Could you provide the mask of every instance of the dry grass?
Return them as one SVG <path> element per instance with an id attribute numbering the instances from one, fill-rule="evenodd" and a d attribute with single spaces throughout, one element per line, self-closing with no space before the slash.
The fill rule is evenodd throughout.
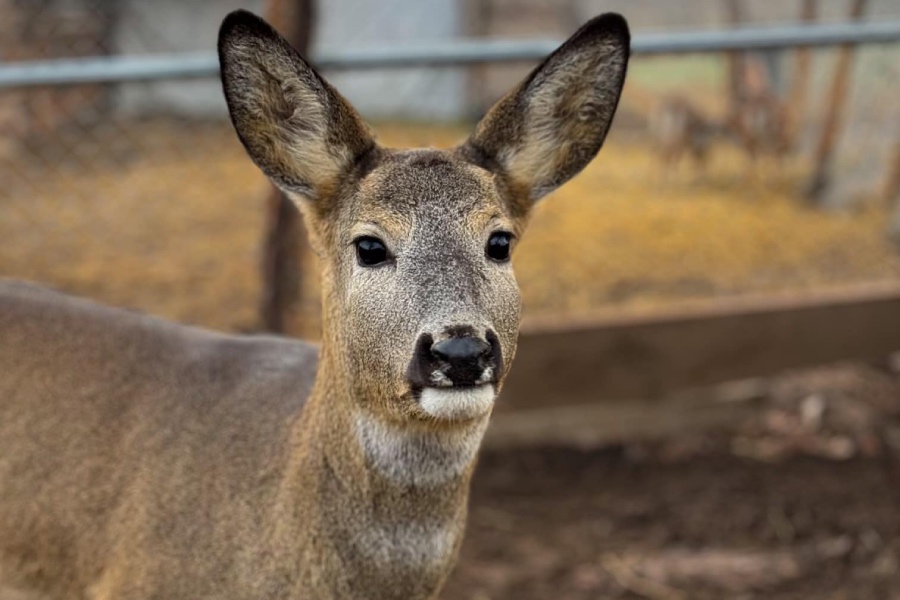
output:
<path id="1" fill-rule="evenodd" d="M 758 291 L 803 289 L 900 278 L 900 260 L 882 236 L 888 216 L 876 207 L 845 215 L 824 214 L 804 207 L 791 196 L 800 174 L 791 168 L 775 183 L 772 174 L 760 181 L 742 178 L 743 158 L 730 148 L 722 148 L 706 178 L 701 179 L 688 167 L 663 182 L 648 146 L 620 137 L 611 141 L 588 170 L 541 205 L 515 259 L 528 313 L 587 311 L 612 305 L 640 311 L 667 302 Z M 47 169 L 32 164 L 7 177 L 0 207 L 0 275 L 36 280 L 113 304 L 133 307 L 183 321 L 230 331 L 255 327 L 258 290 L 257 263 L 265 182 L 225 126 L 132 125 L 128 135 L 139 142 L 140 154 L 126 161 L 119 153 L 110 157 L 118 166 L 87 171 L 72 165 Z M 462 129 L 387 125 L 379 128 L 385 144 L 447 146 L 461 138 Z"/>

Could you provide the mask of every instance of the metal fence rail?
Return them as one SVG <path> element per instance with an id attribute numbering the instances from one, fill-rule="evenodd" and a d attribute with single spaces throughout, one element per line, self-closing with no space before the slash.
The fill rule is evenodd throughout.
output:
<path id="1" fill-rule="evenodd" d="M 775 27 L 637 34 L 632 41 L 633 54 L 642 55 L 714 52 L 738 50 L 773 49 L 806 46 L 827 46 L 851 43 L 881 44 L 900 41 L 900 21 L 814 25 L 796 25 Z M 218 74 L 218 61 L 215 53 L 182 53 L 145 56 L 104 57 L 22 62 L 0 65 L 0 89 L 42 86 L 214 77 Z M 426 66 L 455 66 L 491 62 L 535 61 L 541 59 L 558 46 L 561 40 L 494 40 L 467 39 L 443 42 L 324 50 L 312 59 L 323 69 L 337 70 Z"/>

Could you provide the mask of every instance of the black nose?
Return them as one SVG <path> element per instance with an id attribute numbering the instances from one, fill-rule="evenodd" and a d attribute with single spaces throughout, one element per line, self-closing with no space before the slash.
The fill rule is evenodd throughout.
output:
<path id="1" fill-rule="evenodd" d="M 485 341 L 473 336 L 449 337 L 431 346 L 431 353 L 436 360 L 438 369 L 455 385 L 473 385 L 477 383 L 484 373 L 486 368 L 492 365 L 492 346 Z"/>
<path id="2" fill-rule="evenodd" d="M 463 367 L 477 362 L 491 351 L 490 345 L 486 342 L 474 337 L 452 337 L 439 342 L 433 345 L 431 349 L 432 353 L 439 359 L 448 363 L 453 366 Z"/>
<path id="3" fill-rule="evenodd" d="M 490 330 L 486 331 L 486 341 L 473 328 L 459 326 L 446 329 L 444 333 L 447 337 L 435 343 L 431 334 L 422 334 L 417 341 L 415 353 L 408 370 L 409 379 L 414 388 L 458 386 L 470 386 L 497 382 L 501 377 L 502 361 L 500 344 L 496 334 Z"/>

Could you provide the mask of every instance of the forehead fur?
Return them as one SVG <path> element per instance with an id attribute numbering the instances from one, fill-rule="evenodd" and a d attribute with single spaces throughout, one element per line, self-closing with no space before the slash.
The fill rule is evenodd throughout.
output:
<path id="1" fill-rule="evenodd" d="M 433 204 L 462 211 L 470 211 L 482 206 L 493 205 L 498 211 L 501 207 L 493 176 L 488 171 L 464 161 L 446 151 L 430 149 L 388 151 L 362 182 L 360 194 L 367 203 L 409 213 Z"/>
<path id="2" fill-rule="evenodd" d="M 478 229 L 494 218 L 509 221 L 505 204 L 501 200 L 493 174 L 462 159 L 450 152 L 431 149 L 385 150 L 360 179 L 343 212 L 344 225 L 362 222 L 373 223 L 401 237 L 413 226 L 451 230 L 456 224 Z"/>

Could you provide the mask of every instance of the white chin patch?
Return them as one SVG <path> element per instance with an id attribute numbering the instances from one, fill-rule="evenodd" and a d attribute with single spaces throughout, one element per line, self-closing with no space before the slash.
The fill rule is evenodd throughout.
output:
<path id="1" fill-rule="evenodd" d="M 474 387 L 467 387 L 457 388 L 449 387 L 439 388 L 427 387 L 422 390 L 419 403 L 422 409 L 435 418 L 451 420 L 463 420 L 482 416 L 488 413 L 493 405 L 496 393 L 492 384 L 485 384 Z"/>

